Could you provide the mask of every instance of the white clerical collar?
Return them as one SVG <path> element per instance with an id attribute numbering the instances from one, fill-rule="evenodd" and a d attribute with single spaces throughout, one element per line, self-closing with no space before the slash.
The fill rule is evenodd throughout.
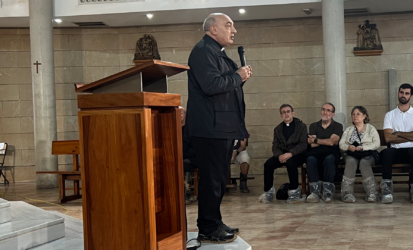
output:
<path id="1" fill-rule="evenodd" d="M 224 51 L 225 49 L 225 47 L 222 47 L 221 51 Z"/>

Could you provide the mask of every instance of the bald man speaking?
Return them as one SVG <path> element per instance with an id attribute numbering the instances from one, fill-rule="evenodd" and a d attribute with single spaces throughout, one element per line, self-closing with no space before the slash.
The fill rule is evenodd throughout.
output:
<path id="1" fill-rule="evenodd" d="M 243 139 L 246 132 L 245 123 L 245 109 L 243 85 L 252 76 L 252 68 L 248 66 L 239 67 L 225 52 L 225 47 L 233 44 L 236 31 L 234 23 L 229 16 L 221 13 L 215 13 L 209 15 L 205 20 L 203 26 L 205 33 L 204 37 L 197 43 L 191 52 L 188 63 L 190 67 L 188 75 L 187 129 L 196 153 L 199 176 L 198 218 L 197 223 L 199 230 L 198 239 L 202 242 L 225 243 L 233 241 L 237 238 L 238 228 L 231 228 L 223 223 L 220 209 L 220 205 L 226 189 L 234 141 L 236 139 Z"/>

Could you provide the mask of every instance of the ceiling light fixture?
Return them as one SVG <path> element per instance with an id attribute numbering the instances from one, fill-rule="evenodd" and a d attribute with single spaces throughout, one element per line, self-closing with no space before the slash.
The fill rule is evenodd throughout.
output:
<path id="1" fill-rule="evenodd" d="M 244 14 L 246 12 L 245 9 L 239 9 L 239 13 Z"/>
<path id="2" fill-rule="evenodd" d="M 145 15 L 150 19 L 153 17 L 153 14 L 149 14 L 151 13 Z"/>
<path id="3" fill-rule="evenodd" d="M 53 20 L 57 23 L 62 23 L 62 20 L 60 19 L 55 19 Z"/>

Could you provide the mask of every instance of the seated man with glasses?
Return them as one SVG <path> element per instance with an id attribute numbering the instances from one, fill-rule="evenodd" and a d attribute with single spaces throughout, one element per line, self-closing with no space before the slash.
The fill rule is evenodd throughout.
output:
<path id="1" fill-rule="evenodd" d="M 275 193 L 275 189 L 273 186 L 273 180 L 274 170 L 282 166 L 286 165 L 290 183 L 288 193 L 287 203 L 293 203 L 306 200 L 301 197 L 301 191 L 298 180 L 298 167 L 304 163 L 305 159 L 305 152 L 307 148 L 307 126 L 299 119 L 294 117 L 294 111 L 292 106 L 288 104 L 283 104 L 280 108 L 280 115 L 283 120 L 274 130 L 274 138 L 272 148 L 273 156 L 266 161 L 264 165 L 264 193 L 257 199 L 263 203 L 270 203 L 273 199 Z"/>
<path id="2" fill-rule="evenodd" d="M 308 142 L 312 148 L 307 153 L 306 169 L 309 181 L 311 194 L 307 198 L 307 202 L 319 202 L 321 197 L 321 183 L 323 186 L 323 194 L 322 199 L 326 202 L 332 202 L 335 190 L 334 181 L 335 174 L 339 161 L 341 155 L 340 150 L 338 145 L 343 132 L 343 125 L 331 119 L 335 116 L 335 108 L 333 104 L 327 102 L 322 106 L 321 113 L 321 120 L 310 125 Z M 321 176 L 323 183 L 319 180 Z"/>

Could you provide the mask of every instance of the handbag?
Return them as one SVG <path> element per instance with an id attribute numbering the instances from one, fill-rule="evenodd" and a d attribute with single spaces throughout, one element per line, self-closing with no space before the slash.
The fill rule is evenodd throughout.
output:
<path id="1" fill-rule="evenodd" d="M 360 160 L 364 158 L 369 159 L 372 157 L 374 158 L 375 162 L 375 164 L 379 164 L 380 160 L 380 158 L 377 150 L 356 151 L 353 151 L 355 152 L 348 150 L 347 149 L 346 154 L 358 160 Z M 358 146 L 362 146 L 362 143 L 359 144 L 357 141 L 355 141 L 351 144 L 356 147 Z M 357 132 L 357 137 L 358 135 L 360 141 L 361 143 L 361 139 L 358 132 L 357 127 L 355 127 Z"/>
<path id="2" fill-rule="evenodd" d="M 284 185 L 283 183 L 277 191 L 276 195 L 276 199 L 278 200 L 287 200 L 288 198 L 288 192 L 290 184 L 288 183 L 284 183 Z"/>
<path id="3" fill-rule="evenodd" d="M 346 154 L 355 158 L 358 160 L 360 160 L 364 158 L 369 159 L 372 157 L 374 158 L 375 162 L 375 164 L 379 164 L 380 160 L 380 158 L 377 150 L 358 151 L 354 151 L 354 152 L 348 150 L 347 152 L 346 150 Z"/>

